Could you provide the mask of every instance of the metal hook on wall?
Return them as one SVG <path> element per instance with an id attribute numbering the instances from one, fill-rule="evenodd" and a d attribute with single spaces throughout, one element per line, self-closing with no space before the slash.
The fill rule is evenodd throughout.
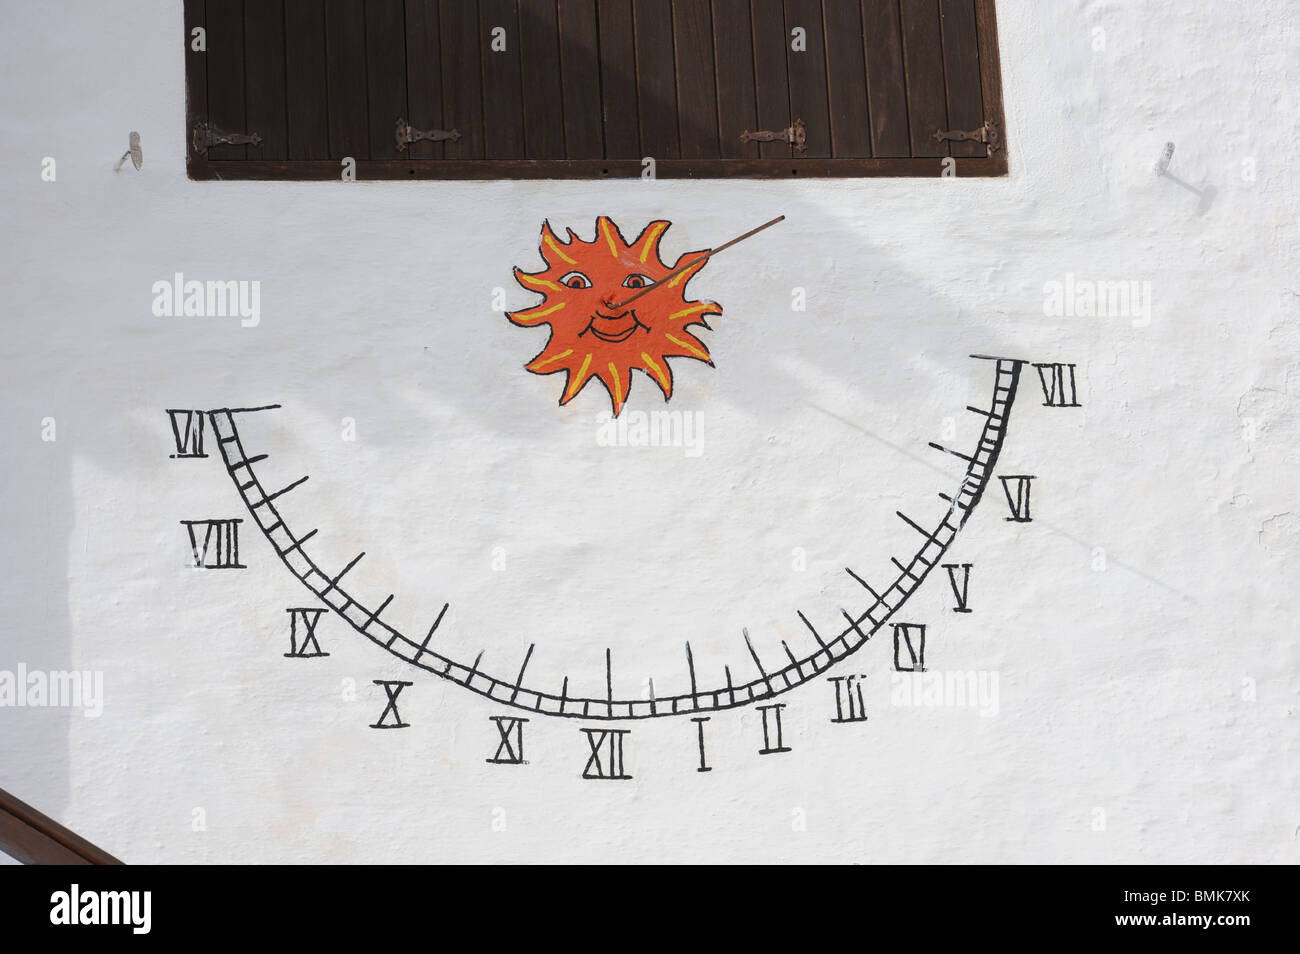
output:
<path id="1" fill-rule="evenodd" d="M 1175 146 L 1173 142 L 1166 142 L 1160 158 L 1155 165 L 1155 170 L 1158 175 L 1165 176 L 1174 152 Z"/>
<path id="2" fill-rule="evenodd" d="M 1208 184 L 1202 189 L 1197 188 L 1179 178 L 1168 171 L 1175 148 L 1174 143 L 1166 142 L 1160 157 L 1155 164 L 1154 168 L 1157 175 L 1171 180 L 1199 197 L 1197 214 L 1202 215 L 1207 211 L 1217 195 L 1217 188 L 1213 185 Z"/>
<path id="3" fill-rule="evenodd" d="M 143 163 L 140 135 L 137 131 L 131 131 L 129 137 L 129 146 L 127 150 L 117 162 L 114 167 L 115 172 L 119 172 L 128 157 L 137 171 L 141 169 Z"/>

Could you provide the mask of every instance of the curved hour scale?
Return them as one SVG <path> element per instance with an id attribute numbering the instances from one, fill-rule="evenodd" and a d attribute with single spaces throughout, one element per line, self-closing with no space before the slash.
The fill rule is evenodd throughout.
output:
<path id="1" fill-rule="evenodd" d="M 922 543 L 909 561 L 893 560 L 900 572 L 890 585 L 879 593 L 854 574 L 873 599 L 868 608 L 855 618 L 846 613 L 846 627 L 836 635 L 822 637 L 800 613 L 820 648 L 802 659 L 792 656 L 780 668 L 767 668 L 749 646 L 759 678 L 740 684 L 712 689 L 698 689 L 687 645 L 692 692 L 650 699 L 615 699 L 611 689 L 605 698 L 569 696 L 567 679 L 558 694 L 523 684 L 527 660 L 514 681 L 480 672 L 477 660 L 467 666 L 428 647 L 429 637 L 419 643 L 378 618 L 385 605 L 372 610 L 348 593 L 340 583 L 352 564 L 331 576 L 313 561 L 305 546 L 315 531 L 300 537 L 288 528 L 273 500 L 293 486 L 268 493 L 256 475 L 254 465 L 266 455 L 249 456 L 239 436 L 235 408 L 207 412 L 226 467 L 250 513 L 285 565 L 306 587 L 361 634 L 403 660 L 500 703 L 545 715 L 589 719 L 637 719 L 722 710 L 773 698 L 820 675 L 841 660 L 853 654 L 890 620 L 936 565 L 967 521 L 983 494 L 1002 448 L 1023 360 L 975 356 L 995 363 L 995 382 L 991 398 L 978 444 L 970 454 L 948 451 L 968 464 L 955 495 L 940 495 L 950 504 L 947 512 L 931 531 L 904 517 L 919 533 Z"/>

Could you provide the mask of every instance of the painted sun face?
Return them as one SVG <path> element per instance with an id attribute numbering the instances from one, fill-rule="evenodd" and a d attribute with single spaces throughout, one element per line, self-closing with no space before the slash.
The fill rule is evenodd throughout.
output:
<path id="1" fill-rule="evenodd" d="M 526 310 L 507 313 L 508 320 L 519 326 L 550 325 L 551 336 L 543 350 L 524 367 L 538 375 L 565 372 L 566 381 L 559 403 L 568 404 L 592 379 L 599 380 L 609 393 L 615 417 L 627 401 L 634 369 L 643 372 L 660 387 L 666 400 L 672 396 L 673 374 L 667 358 L 682 357 L 714 364 L 705 345 L 687 329 L 694 324 L 709 328 L 705 316 L 722 314 L 717 302 L 688 300 L 685 295 L 686 282 L 708 262 L 704 259 L 673 276 L 675 269 L 702 256 L 704 251 L 686 252 L 670 266 L 659 257 L 659 243 L 670 222 L 661 220 L 650 222 L 633 243 L 628 244 L 610 217 L 597 218 L 595 239 L 586 243 L 568 228 L 568 241 L 560 241 L 547 223 L 543 223 L 540 250 L 547 267 L 534 274 L 515 268 L 516 280 L 525 288 L 543 295 L 544 301 Z M 653 285 L 653 289 L 630 302 L 626 300 Z"/>

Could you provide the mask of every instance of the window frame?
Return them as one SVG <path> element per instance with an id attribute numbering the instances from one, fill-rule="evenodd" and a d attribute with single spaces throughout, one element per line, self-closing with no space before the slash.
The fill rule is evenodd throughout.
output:
<path id="1" fill-rule="evenodd" d="M 983 116 L 998 140 L 986 157 L 796 158 L 655 158 L 655 179 L 797 179 L 904 177 L 999 177 L 1009 175 L 995 0 L 974 0 Z M 362 180 L 520 180 L 543 179 L 586 180 L 641 178 L 645 170 L 644 159 L 452 159 L 409 157 L 355 160 L 355 178 Z M 206 121 L 208 91 L 205 53 L 192 51 L 190 40 L 194 27 L 205 26 L 205 0 L 183 0 L 186 44 L 186 172 L 191 180 L 338 181 L 341 174 L 341 159 L 213 159 L 196 146 L 194 130 Z"/>

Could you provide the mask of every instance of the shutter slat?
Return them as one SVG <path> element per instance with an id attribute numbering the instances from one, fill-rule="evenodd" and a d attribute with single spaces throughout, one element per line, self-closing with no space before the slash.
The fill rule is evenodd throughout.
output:
<path id="1" fill-rule="evenodd" d="M 631 0 L 601 0 L 599 8 L 599 45 L 601 93 L 606 157 L 612 159 L 639 159 L 644 155 L 641 149 L 635 67 L 635 39 Z"/>
<path id="2" fill-rule="evenodd" d="M 791 112 L 788 77 L 787 54 L 789 38 L 785 25 L 785 12 L 782 0 L 752 0 L 752 33 L 757 83 L 756 94 L 758 118 L 756 124 L 758 129 L 777 130 L 789 126 L 794 117 Z M 792 146 L 779 142 L 758 143 L 760 157 L 767 159 L 788 159 L 793 155 Z"/>
<path id="3" fill-rule="evenodd" d="M 836 157 L 868 157 L 872 155 L 868 91 L 864 53 L 861 5 L 831 2 L 824 5 L 827 66 L 832 153 Z"/>
<path id="4" fill-rule="evenodd" d="M 285 0 L 285 57 L 287 132 L 287 155 L 290 160 L 313 160 L 329 158 L 329 115 L 325 47 L 325 14 L 322 0 Z"/>
<path id="5" fill-rule="evenodd" d="M 563 159 L 565 155 L 563 95 L 557 64 L 560 49 L 556 0 L 519 0 L 519 19 L 524 112 L 525 152 L 529 159 Z"/>
<path id="6" fill-rule="evenodd" d="M 247 159 L 284 159 L 288 158 L 287 141 L 284 11 L 282 0 L 261 0 L 246 5 L 244 30 L 246 47 L 247 99 L 245 111 L 248 131 L 262 136 L 261 146 L 247 146 Z"/>
<path id="7" fill-rule="evenodd" d="M 948 125 L 938 4 L 938 0 L 901 0 L 901 18 L 907 91 L 911 156 L 935 157 L 948 155 L 947 143 L 935 141 L 935 131 L 950 129 Z"/>
<path id="8" fill-rule="evenodd" d="M 408 114 L 403 117 L 414 127 L 420 129 L 444 128 L 442 100 L 440 21 L 437 0 L 406 0 L 405 9 L 406 37 L 406 74 Z M 413 159 L 442 159 L 445 153 L 442 142 L 421 141 L 407 145 L 406 155 Z"/>
<path id="9" fill-rule="evenodd" d="M 978 128 L 984 121 L 974 0 L 941 0 L 941 20 L 948 121 L 951 129 L 967 131 Z M 951 155 L 959 157 L 982 157 L 988 155 L 984 143 L 969 140 L 950 142 Z"/>
<path id="10" fill-rule="evenodd" d="M 485 155 L 494 158 L 524 158 L 523 110 L 519 27 L 515 0 L 479 0 L 479 37 L 481 64 L 484 141 Z M 495 49 L 494 32 L 504 29 L 504 50 Z"/>
<path id="11" fill-rule="evenodd" d="M 243 5 L 241 0 L 207 0 L 206 7 L 208 98 L 208 120 L 211 125 L 228 132 L 242 133 L 247 132 L 244 93 L 245 70 L 243 26 Z M 220 145 L 209 148 L 206 156 L 210 160 L 246 159 L 245 145 Z"/>
<path id="12" fill-rule="evenodd" d="M 637 97 L 642 147 L 644 154 L 656 159 L 677 158 L 679 154 L 674 53 L 670 5 L 660 0 L 635 0 L 634 9 Z"/>
<path id="13" fill-rule="evenodd" d="M 571 159 L 599 159 L 605 156 L 601 121 L 600 73 L 598 59 L 598 41 L 596 0 L 558 0 L 560 38 L 560 65 L 564 110 L 565 155 Z"/>
<path id="14" fill-rule="evenodd" d="M 806 150 L 794 153 L 796 158 L 824 158 L 832 155 L 825 49 L 825 37 L 820 0 L 786 0 L 786 45 L 789 75 L 791 119 L 802 118 L 807 128 Z M 791 49 L 791 30 L 802 26 L 806 31 L 806 52 L 797 52 Z M 790 125 L 788 120 L 782 126 Z"/>
<path id="15" fill-rule="evenodd" d="M 683 159 L 716 158 L 720 157 L 716 81 L 712 45 L 712 19 L 709 0 L 674 0 L 672 6 L 675 54 L 675 68 L 680 154 Z"/>
<path id="16" fill-rule="evenodd" d="M 369 152 L 372 159 L 398 158 L 399 154 L 396 147 L 395 125 L 398 118 L 409 118 L 406 88 L 406 66 L 405 17 L 403 0 L 368 0 L 365 7 L 367 91 L 369 124 Z"/>
<path id="17" fill-rule="evenodd" d="M 461 134 L 459 141 L 443 143 L 446 159 L 484 159 L 483 108 L 480 87 L 480 51 L 483 45 L 480 40 L 476 6 L 461 0 L 441 0 L 439 10 L 442 51 L 441 72 L 443 95 L 443 128 L 458 130 Z"/>
<path id="18" fill-rule="evenodd" d="M 758 144 L 741 142 L 739 136 L 744 131 L 757 129 L 757 101 L 751 19 L 748 0 L 713 0 L 713 42 L 717 80 L 717 101 L 720 153 L 723 158 L 758 158 Z"/>
<path id="19" fill-rule="evenodd" d="M 906 157 L 911 155 L 906 82 L 904 70 L 898 0 L 862 0 L 863 36 L 867 70 L 867 79 L 873 155 L 879 158 Z"/>
<path id="20" fill-rule="evenodd" d="M 205 29 L 205 0 L 185 0 L 184 6 L 186 54 L 186 89 L 187 111 L 186 146 L 188 159 L 192 163 L 197 159 L 193 146 L 193 132 L 196 125 L 206 121 L 208 112 L 207 69 L 207 52 L 193 50 L 192 31 L 197 28 Z"/>
<path id="21" fill-rule="evenodd" d="M 331 158 L 341 159 L 348 157 L 358 160 L 369 159 L 369 142 L 365 56 L 365 26 L 364 7 L 350 0 L 326 0 L 325 19 L 326 45 L 326 66 L 329 108 L 329 137 Z"/>

